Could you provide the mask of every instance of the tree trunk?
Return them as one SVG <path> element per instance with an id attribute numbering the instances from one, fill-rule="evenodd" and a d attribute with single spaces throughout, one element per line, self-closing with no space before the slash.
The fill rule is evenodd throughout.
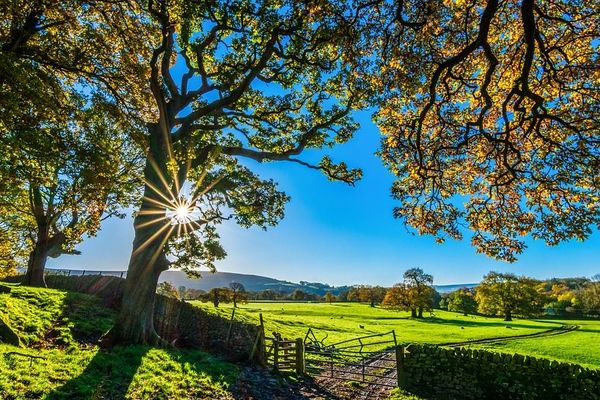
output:
<path id="1" fill-rule="evenodd" d="M 162 251 L 162 246 L 158 246 L 159 243 L 147 247 L 139 253 L 131 256 L 123 294 L 122 304 L 118 319 L 113 331 L 113 344 L 136 343 L 154 345 L 160 343 L 160 339 L 154 328 L 154 306 L 158 281 L 161 272 L 169 268 L 160 259 L 164 258 Z"/>
<path id="2" fill-rule="evenodd" d="M 505 312 L 505 316 L 504 321 L 512 321 L 512 315 L 511 310 L 506 310 Z"/>
<path id="3" fill-rule="evenodd" d="M 411 317 L 413 318 L 417 318 L 417 312 L 415 308 L 411 308 Z"/>
<path id="4" fill-rule="evenodd" d="M 34 248 L 30 254 L 27 269 L 23 283 L 24 285 L 38 287 L 46 287 L 45 276 L 44 278 L 45 266 L 48 258 L 47 239 L 46 235 L 43 233 L 38 233 L 38 239 L 35 244 Z"/>
<path id="5" fill-rule="evenodd" d="M 237 308 L 237 297 L 235 293 L 233 296 L 233 307 L 236 308 Z"/>
<path id="6" fill-rule="evenodd" d="M 423 318 L 423 309 L 421 306 L 418 310 L 418 318 Z"/>
<path id="7" fill-rule="evenodd" d="M 157 284 L 160 274 L 169 268 L 169 263 L 164 252 L 164 246 L 174 229 L 172 222 L 164 217 L 169 206 L 168 199 L 175 199 L 175 194 L 170 186 L 172 182 L 166 168 L 168 149 L 158 125 L 149 126 L 150 133 L 150 147 L 144 171 L 145 184 L 144 195 L 140 209 L 134 220 L 135 236 L 123 293 L 122 305 L 117 322 L 103 344 L 110 346 L 116 344 L 134 343 L 155 345 L 162 341 L 154 329 L 153 318 Z"/>

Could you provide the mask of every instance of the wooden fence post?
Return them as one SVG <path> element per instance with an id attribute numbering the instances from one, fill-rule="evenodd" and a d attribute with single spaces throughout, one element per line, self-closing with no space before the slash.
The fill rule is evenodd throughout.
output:
<path id="1" fill-rule="evenodd" d="M 277 338 L 274 338 L 273 343 L 273 365 L 275 370 L 278 371 L 278 370 L 279 342 Z"/>
<path id="2" fill-rule="evenodd" d="M 236 308 L 233 308 L 229 326 L 226 339 L 226 345 L 229 345 L 232 329 L 233 324 L 235 315 Z"/>
<path id="3" fill-rule="evenodd" d="M 297 338 L 296 341 L 296 371 L 297 375 L 304 375 L 305 371 L 305 361 L 304 344 L 302 338 Z"/>
<path id="4" fill-rule="evenodd" d="M 397 371 L 397 375 L 398 387 L 402 388 L 405 387 L 406 383 L 406 379 L 404 367 L 404 346 L 396 346 L 396 355 Z"/>
<path id="5" fill-rule="evenodd" d="M 259 314 L 260 328 L 260 341 L 261 345 L 260 354 L 261 354 L 260 359 L 263 366 L 267 366 L 266 342 L 264 326 L 263 314 L 261 313 Z"/>

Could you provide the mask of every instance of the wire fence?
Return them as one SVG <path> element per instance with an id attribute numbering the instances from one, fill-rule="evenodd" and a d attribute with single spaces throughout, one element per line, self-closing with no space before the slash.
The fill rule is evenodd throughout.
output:
<path id="1" fill-rule="evenodd" d="M 127 274 L 127 271 L 112 271 L 90 270 L 68 269 L 60 269 L 46 268 L 45 270 L 47 275 L 52 275 L 75 276 L 89 276 L 93 275 L 108 276 L 113 276 L 121 278 L 125 278 Z"/>

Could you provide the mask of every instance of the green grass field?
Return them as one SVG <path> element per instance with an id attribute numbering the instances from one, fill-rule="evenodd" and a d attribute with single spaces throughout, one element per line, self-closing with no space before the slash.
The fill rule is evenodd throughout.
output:
<path id="1" fill-rule="evenodd" d="M 296 303 L 274 302 L 252 302 L 240 305 L 236 311 L 236 318 L 257 323 L 262 312 L 267 334 L 277 331 L 287 338 L 304 337 L 309 327 L 313 329 L 320 340 L 327 335 L 326 344 L 370 334 L 379 333 L 395 330 L 399 343 L 426 343 L 439 344 L 489 338 L 523 335 L 546 331 L 564 324 L 576 324 L 582 326 L 579 330 L 561 335 L 537 338 L 511 340 L 501 344 L 476 345 L 477 347 L 549 358 L 567 362 L 571 362 L 600 369 L 600 321 L 573 321 L 517 319 L 511 322 L 506 322 L 498 318 L 489 318 L 478 316 L 468 316 L 436 309 L 432 317 L 428 316 L 422 320 L 409 319 L 409 313 L 390 310 L 378 307 L 372 309 L 368 304 L 348 303 Z M 226 317 L 231 315 L 232 304 L 223 304 L 217 309 L 210 303 L 193 302 L 198 306 Z"/>
<path id="2" fill-rule="evenodd" d="M 112 326 L 115 314 L 112 310 L 102 307 L 97 299 L 87 295 L 48 289 L 13 287 L 11 294 L 0 294 L 0 317 L 18 333 L 23 344 L 19 347 L 0 343 L 0 399 L 178 399 L 187 398 L 210 399 L 233 399 L 230 388 L 237 380 L 239 367 L 216 358 L 201 351 L 192 350 L 160 349 L 141 346 L 116 347 L 110 351 L 100 351 L 95 344 L 98 338 Z M 31 359 L 10 353 L 15 352 L 43 357 L 43 359 Z"/>
<path id="3" fill-rule="evenodd" d="M 539 338 L 521 339 L 513 340 L 501 343 L 473 346 L 479 348 L 484 348 L 490 350 L 531 355 L 533 356 L 549 358 L 565 362 L 574 362 L 592 368 L 600 368 L 600 321 L 593 321 L 585 320 L 581 321 L 569 320 L 563 322 L 579 326 L 579 330 L 561 335 Z"/>

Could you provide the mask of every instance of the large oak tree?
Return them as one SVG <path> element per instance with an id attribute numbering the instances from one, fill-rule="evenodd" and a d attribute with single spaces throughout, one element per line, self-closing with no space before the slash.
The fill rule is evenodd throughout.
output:
<path id="1" fill-rule="evenodd" d="M 160 340 L 153 327 L 154 296 L 159 275 L 168 268 L 177 267 L 191 272 L 200 267 L 213 269 L 215 260 L 226 256 L 219 243 L 216 227 L 228 218 L 245 227 L 274 225 L 283 215 L 284 204 L 289 198 L 270 180 L 262 180 L 251 170 L 252 162 L 286 161 L 321 171 L 330 179 L 353 183 L 361 176 L 360 171 L 348 169 L 343 162 L 335 163 L 326 155 L 315 163 L 297 157 L 307 150 L 327 148 L 350 139 L 356 127 L 349 116 L 350 110 L 362 106 L 364 93 L 358 70 L 352 14 L 346 12 L 343 2 L 316 1 L 310 2 L 281 1 L 237 2 L 196 0 L 192 1 L 150 1 L 148 11 L 162 30 L 161 40 L 157 43 L 150 61 L 150 85 L 158 117 L 147 122 L 147 156 L 143 199 L 134 221 L 135 235 L 120 314 L 109 339 L 119 342 L 155 343 Z"/>

